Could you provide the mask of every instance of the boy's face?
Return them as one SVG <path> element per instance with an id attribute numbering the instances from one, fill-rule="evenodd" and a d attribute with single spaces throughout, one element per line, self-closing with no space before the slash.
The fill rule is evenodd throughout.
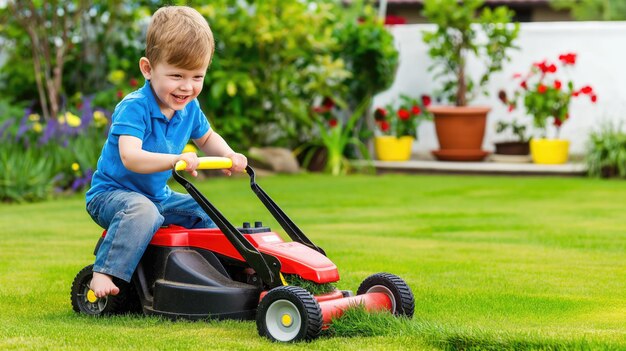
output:
<path id="1" fill-rule="evenodd" d="M 161 111 L 166 117 L 171 118 L 177 110 L 182 110 L 185 106 L 199 95 L 202 89 L 204 79 L 208 65 L 195 70 L 189 70 L 181 68 L 165 63 L 158 63 L 152 66 L 146 57 L 140 59 L 140 68 L 144 77 L 151 81 L 151 85 Z"/>

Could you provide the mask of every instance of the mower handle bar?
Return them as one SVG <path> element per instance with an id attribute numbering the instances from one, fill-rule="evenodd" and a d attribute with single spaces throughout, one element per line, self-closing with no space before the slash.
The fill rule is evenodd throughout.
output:
<path id="1" fill-rule="evenodd" d="M 230 158 L 222 157 L 199 157 L 199 164 L 196 169 L 200 170 L 217 169 L 228 169 L 232 167 L 232 161 Z M 187 166 L 186 162 L 180 159 L 175 165 L 174 169 L 177 171 L 185 170 Z"/>
<path id="2" fill-rule="evenodd" d="M 174 177 L 187 191 L 207 213 L 241 255 L 259 275 L 262 280 L 269 284 L 271 288 L 282 285 L 280 277 L 280 261 L 272 255 L 259 252 L 225 217 L 197 188 L 176 171 L 186 169 L 185 161 L 178 161 L 172 173 Z M 250 184 L 253 191 L 286 232 L 291 239 L 315 250 L 325 255 L 324 250 L 312 243 L 306 236 L 295 224 L 256 182 L 254 170 L 248 165 L 245 172 L 250 176 Z M 198 169 L 223 169 L 232 167 L 232 162 L 229 158 L 217 157 L 201 157 Z"/>

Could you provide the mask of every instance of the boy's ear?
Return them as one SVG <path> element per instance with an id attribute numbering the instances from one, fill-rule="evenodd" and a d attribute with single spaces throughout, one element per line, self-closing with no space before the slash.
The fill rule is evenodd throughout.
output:
<path id="1" fill-rule="evenodd" d="M 146 80 L 150 80 L 151 78 L 151 73 L 152 69 L 151 65 L 149 61 L 146 57 L 142 57 L 139 62 L 139 67 L 141 71 L 142 74 Z"/>

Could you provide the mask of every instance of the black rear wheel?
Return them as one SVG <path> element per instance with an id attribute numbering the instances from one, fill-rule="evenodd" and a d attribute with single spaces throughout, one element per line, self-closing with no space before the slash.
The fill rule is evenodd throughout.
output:
<path id="1" fill-rule="evenodd" d="M 94 316 L 137 312 L 138 308 L 138 298 L 136 294 L 129 283 L 116 278 L 113 279 L 114 283 L 120 288 L 120 292 L 116 296 L 111 295 L 103 298 L 97 298 L 89 286 L 93 275 L 93 265 L 88 265 L 79 272 L 74 279 L 71 290 L 71 301 L 73 309 L 76 312 Z"/>
<path id="2" fill-rule="evenodd" d="M 290 342 L 313 339 L 319 336 L 322 325 L 322 312 L 320 307 L 316 300 L 309 292 L 302 288 L 294 286 L 282 286 L 270 290 L 258 306 L 256 322 L 259 335 L 267 337 L 273 341 Z"/>
<path id="3" fill-rule="evenodd" d="M 390 297 L 392 304 L 392 314 L 399 316 L 403 315 L 411 318 L 414 313 L 414 297 L 410 288 L 405 281 L 395 275 L 387 273 L 378 273 L 368 277 L 362 282 L 357 291 L 357 295 L 374 292 L 381 292 L 386 294 Z"/>

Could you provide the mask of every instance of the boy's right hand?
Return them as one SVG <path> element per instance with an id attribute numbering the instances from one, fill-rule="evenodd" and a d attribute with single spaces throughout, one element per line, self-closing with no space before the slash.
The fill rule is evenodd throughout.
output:
<path id="1" fill-rule="evenodd" d="M 194 152 L 186 152 L 188 153 L 184 153 L 179 156 L 175 163 L 179 161 L 183 161 L 187 164 L 186 165 L 185 171 L 189 172 L 192 176 L 197 177 L 198 174 L 196 170 L 199 164 L 199 159 L 196 153 Z"/>

